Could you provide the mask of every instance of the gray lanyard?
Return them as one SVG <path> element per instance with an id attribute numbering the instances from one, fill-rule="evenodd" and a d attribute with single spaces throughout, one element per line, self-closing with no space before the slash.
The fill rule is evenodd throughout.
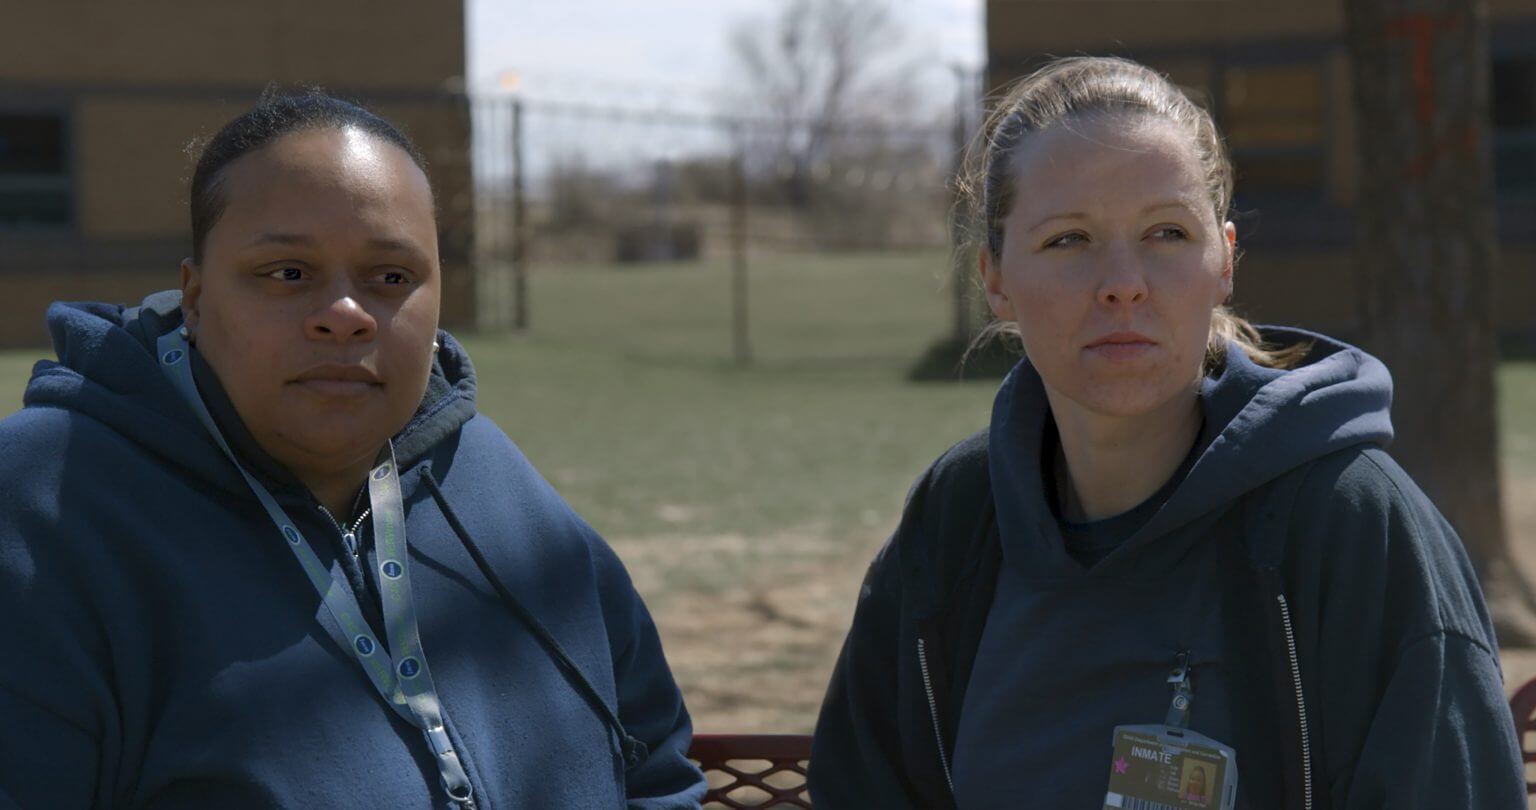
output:
<path id="1" fill-rule="evenodd" d="M 444 728 L 443 714 L 420 640 L 410 586 L 403 502 L 392 443 L 386 445 L 367 478 L 379 564 L 379 579 L 388 644 L 385 651 L 371 633 L 344 575 L 327 569 L 316 556 L 309 543 L 266 488 L 241 465 L 217 427 L 196 388 L 190 367 L 188 341 L 176 330 L 157 339 L 160 367 L 243 477 L 272 520 L 340 629 L 327 627 L 339 645 L 351 651 L 388 706 L 421 730 L 435 755 L 444 788 L 455 803 L 472 804 L 472 786 Z"/>

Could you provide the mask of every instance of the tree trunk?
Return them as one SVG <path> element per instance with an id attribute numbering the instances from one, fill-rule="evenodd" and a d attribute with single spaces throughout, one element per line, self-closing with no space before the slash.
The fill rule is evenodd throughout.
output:
<path id="1" fill-rule="evenodd" d="M 1480 577 L 1501 644 L 1529 646 L 1536 638 L 1536 598 L 1514 562 L 1501 513 L 1494 371 L 1497 357 L 1491 290 L 1497 255 L 1489 150 L 1489 60 L 1486 9 L 1480 0 L 1344 0 L 1355 87 L 1361 164 L 1358 258 L 1365 344 L 1394 371 L 1394 454 L 1459 532 Z"/>

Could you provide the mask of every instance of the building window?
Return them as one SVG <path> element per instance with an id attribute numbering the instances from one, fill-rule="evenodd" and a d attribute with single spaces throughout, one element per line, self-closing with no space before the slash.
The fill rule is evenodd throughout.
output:
<path id="1" fill-rule="evenodd" d="M 1236 188 L 1241 195 L 1263 197 L 1320 197 L 1324 192 L 1325 103 L 1323 74 L 1319 64 L 1311 62 L 1300 64 L 1233 66 L 1223 71 L 1219 113 L 1236 172 Z"/>
<path id="2" fill-rule="evenodd" d="M 1496 186 L 1501 191 L 1536 191 L 1536 57 L 1522 59 L 1495 59 L 1492 66 L 1492 133 Z"/>
<path id="3" fill-rule="evenodd" d="M 66 122 L 62 113 L 0 112 L 0 227 L 68 226 L 71 222 L 73 205 L 68 167 Z"/>

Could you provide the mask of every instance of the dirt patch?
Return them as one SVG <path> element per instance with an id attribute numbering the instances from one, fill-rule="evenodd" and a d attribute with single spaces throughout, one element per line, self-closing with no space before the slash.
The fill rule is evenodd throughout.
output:
<path id="1" fill-rule="evenodd" d="M 698 732 L 737 732 L 810 733 L 849 622 L 863 573 L 883 537 L 883 533 L 849 541 L 799 533 L 749 541 L 738 536 L 621 539 L 613 542 L 651 608 L 675 676 L 684 693 Z M 686 583 L 689 587 L 658 590 L 667 582 Z"/>

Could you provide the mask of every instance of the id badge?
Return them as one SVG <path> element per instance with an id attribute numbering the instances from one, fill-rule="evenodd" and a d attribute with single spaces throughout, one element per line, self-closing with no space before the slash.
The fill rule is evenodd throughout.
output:
<path id="1" fill-rule="evenodd" d="M 1188 730 L 1164 725 L 1117 726 L 1114 733 L 1113 753 L 1108 787 L 1103 806 L 1107 810 L 1232 810 L 1235 804 L 1238 777 L 1234 749 L 1212 739 Z"/>

